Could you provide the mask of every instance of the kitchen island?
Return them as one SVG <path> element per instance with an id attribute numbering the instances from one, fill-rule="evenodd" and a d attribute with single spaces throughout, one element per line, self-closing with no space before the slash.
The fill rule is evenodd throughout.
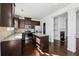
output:
<path id="1" fill-rule="evenodd" d="M 31 37 L 32 42 L 34 46 L 34 47 L 38 48 L 42 51 L 44 52 L 48 52 L 49 48 L 49 36 L 41 33 L 35 33 L 29 32 L 26 32 L 22 33 L 22 39 L 24 43 L 23 44 L 24 47 L 26 39 L 25 38 L 27 35 L 27 33 L 30 39 Z"/>
<path id="2" fill-rule="evenodd" d="M 32 33 L 33 35 L 33 41 L 34 45 L 42 51 L 44 52 L 48 52 L 49 48 L 49 36 L 41 33 Z"/>

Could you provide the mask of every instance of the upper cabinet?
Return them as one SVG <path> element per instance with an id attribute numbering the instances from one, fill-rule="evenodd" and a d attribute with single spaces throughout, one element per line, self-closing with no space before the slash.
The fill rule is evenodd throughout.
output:
<path id="1" fill-rule="evenodd" d="M 25 28 L 25 19 L 19 19 L 19 28 Z"/>
<path id="2" fill-rule="evenodd" d="M 33 25 L 35 25 L 39 26 L 40 25 L 40 21 L 31 21 Z"/>
<path id="3" fill-rule="evenodd" d="M 11 27 L 13 26 L 13 18 L 15 14 L 15 7 L 14 9 L 15 5 L 11 3 L 2 3 L 0 4 L 1 8 L 1 14 L 0 19 L 1 17 L 1 22 L 0 26 Z"/>
<path id="4" fill-rule="evenodd" d="M 31 21 L 31 24 L 32 28 L 35 28 L 35 26 L 40 26 L 40 21 Z"/>
<path id="5" fill-rule="evenodd" d="M 1 3 L 0 5 L 0 26 L 1 24 Z"/>
<path id="6" fill-rule="evenodd" d="M 31 18 L 29 18 L 25 17 L 25 25 L 31 25 Z"/>
<path id="7" fill-rule="evenodd" d="M 15 17 L 13 23 L 14 23 L 14 27 L 17 28 L 22 28 L 23 29 L 29 27 L 27 26 L 31 26 L 30 29 L 32 28 L 33 30 L 35 27 L 36 26 L 40 26 L 40 21 L 35 21 L 30 19 L 32 18 L 29 18 L 25 17 L 24 19 L 20 19 Z"/>

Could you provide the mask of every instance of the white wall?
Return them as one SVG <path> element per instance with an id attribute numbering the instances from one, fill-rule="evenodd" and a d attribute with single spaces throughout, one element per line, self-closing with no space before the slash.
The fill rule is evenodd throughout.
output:
<path id="1" fill-rule="evenodd" d="M 43 34 L 43 23 L 46 23 L 46 34 L 49 35 L 49 41 L 52 42 L 53 42 L 53 26 L 52 28 L 53 24 L 53 18 L 49 17 L 50 18 L 42 19 L 41 24 L 42 32 Z M 50 20 L 50 21 L 49 22 L 49 20 Z M 50 27 L 51 27 L 51 28 L 50 29 Z"/>
<path id="2" fill-rule="evenodd" d="M 79 38 L 79 11 L 77 14 L 76 20 L 77 18 L 76 23 L 77 21 L 76 26 L 77 24 L 76 31 L 76 38 Z"/>
<path id="3" fill-rule="evenodd" d="M 54 34 L 53 34 L 54 32 L 53 32 L 54 27 L 53 24 L 55 24 L 53 23 L 53 19 L 54 17 L 59 15 L 65 13 L 66 11 L 67 13 L 70 12 L 70 11 L 79 7 L 79 4 L 70 4 L 69 6 L 67 6 L 57 11 L 55 13 L 53 13 L 41 19 L 41 27 L 42 27 L 43 22 L 46 22 L 47 26 L 46 26 L 46 34 L 48 34 L 50 38 L 50 42 L 53 42 L 54 41 Z M 71 24 L 68 24 L 69 26 L 68 28 L 70 27 L 70 28 L 72 28 L 71 30 L 70 29 L 68 30 L 69 33 L 67 34 L 70 35 L 68 36 L 69 38 L 68 38 L 68 47 L 67 48 L 68 48 L 68 50 L 70 50 L 70 51 L 75 52 L 76 50 L 75 50 L 76 49 L 76 39 L 75 39 L 75 36 L 76 36 L 75 32 L 72 32 L 75 31 L 75 28 L 76 28 L 75 25 L 72 27 L 72 25 L 71 24 L 76 24 L 74 22 L 72 22 L 72 20 L 69 19 L 72 19 L 73 16 L 75 15 L 72 16 L 71 18 L 68 18 L 70 21 L 67 22 L 71 22 Z M 69 37 L 69 36 L 71 36 L 71 34 L 73 34 L 73 36 L 72 37 Z M 70 40 L 73 39 L 73 40 Z M 72 30 L 72 29 L 74 29 Z M 71 13 L 72 14 L 72 13 Z M 68 16 L 69 16 L 69 15 Z M 76 20 L 76 19 L 75 19 Z M 72 46 L 73 45 L 73 46 Z"/>
<path id="4" fill-rule="evenodd" d="M 69 51 L 76 52 L 76 13 L 75 9 L 70 9 L 68 12 L 68 43 L 67 41 L 68 45 L 67 43 L 67 48 Z"/>
<path id="5" fill-rule="evenodd" d="M 64 31 L 65 33 L 65 40 L 66 38 L 67 30 L 66 29 L 67 23 L 66 25 L 67 17 L 69 15 L 66 14 L 64 15 L 62 15 L 59 21 L 60 21 L 59 31 L 60 29 L 60 31 Z M 59 33 L 59 35 L 60 35 L 60 34 Z M 59 37 L 60 39 L 60 36 Z"/>
<path id="6" fill-rule="evenodd" d="M 65 32 L 65 39 L 66 37 L 66 21 L 67 17 L 66 19 L 67 15 L 68 14 L 63 14 L 60 16 L 55 17 L 55 20 L 53 21 L 57 21 L 53 24 L 55 24 L 54 27 L 55 32 L 54 33 L 55 37 L 54 35 L 54 39 L 59 40 L 60 40 L 60 32 L 63 31 Z"/>
<path id="7" fill-rule="evenodd" d="M 54 38 L 55 40 L 59 40 L 58 32 L 59 26 L 58 27 L 59 23 L 59 17 L 55 17 L 54 20 Z"/>
<path id="8" fill-rule="evenodd" d="M 55 38 L 53 37 L 54 35 L 49 33 L 53 33 L 53 29 L 54 27 L 53 26 L 54 23 L 53 23 L 53 18 L 66 12 L 68 12 L 70 9 L 75 9 L 79 7 L 79 4 L 70 4 L 69 6 L 67 6 L 57 11 L 55 13 L 52 13 L 50 15 L 48 15 L 41 19 L 41 28 L 42 28 L 42 25 L 44 22 L 46 22 L 46 24 L 49 24 L 48 26 L 46 26 L 46 34 L 50 34 L 49 36 L 51 37 L 52 39 L 50 39 L 52 43 L 54 38 Z M 50 24 L 51 24 L 51 25 Z M 49 25 L 50 25 L 50 26 Z M 43 31 L 43 30 L 42 31 Z"/>

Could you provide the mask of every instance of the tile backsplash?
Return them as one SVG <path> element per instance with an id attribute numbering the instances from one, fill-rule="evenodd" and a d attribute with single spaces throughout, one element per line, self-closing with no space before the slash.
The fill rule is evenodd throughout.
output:
<path id="1" fill-rule="evenodd" d="M 14 28 L 12 27 L 0 27 L 0 41 L 4 39 L 14 33 Z"/>

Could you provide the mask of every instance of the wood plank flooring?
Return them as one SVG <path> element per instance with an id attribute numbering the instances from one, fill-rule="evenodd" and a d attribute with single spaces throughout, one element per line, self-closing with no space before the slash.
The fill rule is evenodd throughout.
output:
<path id="1" fill-rule="evenodd" d="M 18 56 L 16 55 L 20 56 L 22 53 L 21 49 L 22 51 L 21 46 L 21 40 L 10 40 L 12 41 L 7 41 L 1 42 L 1 55 L 4 56 Z"/>
<path id="2" fill-rule="evenodd" d="M 53 43 L 49 43 L 49 52 L 47 53 L 41 51 L 35 47 L 34 46 L 31 40 L 30 42 L 29 42 L 25 44 L 24 49 L 21 44 L 22 43 L 21 40 L 12 40 L 10 41 L 5 41 L 0 43 L 1 45 L 1 55 L 4 56 L 79 56 L 79 51 L 78 49 L 76 53 L 73 53 L 69 51 L 67 51 L 66 46 L 67 48 L 66 43 L 67 42 L 61 43 L 60 41 L 56 41 Z M 78 41 L 79 43 L 79 39 L 77 42 L 77 45 L 79 44 Z M 79 46 L 77 46 L 77 47 L 78 47 Z"/>

